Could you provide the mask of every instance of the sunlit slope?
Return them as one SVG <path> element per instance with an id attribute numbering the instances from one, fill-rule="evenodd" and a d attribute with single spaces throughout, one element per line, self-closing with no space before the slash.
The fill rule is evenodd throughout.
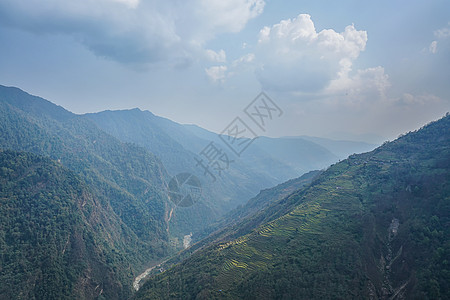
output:
<path id="1" fill-rule="evenodd" d="M 249 233 L 227 242 L 218 243 L 197 252 L 180 264 L 147 282 L 136 295 L 137 299 L 165 299 L 170 298 L 193 299 L 336 299 L 396 299 L 413 298 L 428 299 L 449 299 L 449 268 L 450 244 L 449 240 L 450 216 L 450 118 L 448 116 L 415 132 L 408 134 L 369 153 L 352 156 L 348 159 L 332 166 L 322 174 L 308 187 L 289 196 L 284 203 L 295 203 L 290 211 L 256 228 Z"/>

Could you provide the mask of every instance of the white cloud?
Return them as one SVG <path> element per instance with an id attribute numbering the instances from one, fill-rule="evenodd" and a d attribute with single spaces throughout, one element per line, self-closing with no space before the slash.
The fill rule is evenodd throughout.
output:
<path id="1" fill-rule="evenodd" d="M 415 95 L 408 93 L 404 93 L 397 101 L 398 104 L 409 106 L 420 105 L 434 105 L 442 101 L 440 98 L 432 94 Z"/>
<path id="2" fill-rule="evenodd" d="M 448 50 L 448 40 L 447 40 L 450 36 L 450 22 L 449 22 L 447 27 L 444 27 L 434 31 L 434 36 L 436 39 L 432 41 L 428 47 L 428 51 L 432 54 L 436 54 L 438 51 L 438 44 L 439 46 L 439 52 L 443 51 Z M 426 49 L 424 49 L 424 52 L 426 52 Z"/>
<path id="3" fill-rule="evenodd" d="M 253 74 L 255 55 L 252 53 L 248 53 L 233 61 L 227 66 L 225 65 L 217 66 L 213 66 L 209 68 L 205 68 L 205 72 L 206 74 L 212 82 L 217 83 L 217 82 L 224 83 L 228 79 L 237 76 L 241 75 L 246 71 L 251 71 Z"/>
<path id="4" fill-rule="evenodd" d="M 450 22 L 449 22 L 447 27 L 442 28 L 435 31 L 434 34 L 438 39 L 444 39 L 450 37 Z"/>
<path id="5" fill-rule="evenodd" d="M 365 48 L 367 40 L 367 32 L 354 29 L 354 25 L 347 26 L 343 32 L 339 33 L 331 29 L 327 29 L 317 32 L 310 16 L 306 14 L 301 14 L 295 18 L 284 20 L 270 27 L 265 27 L 260 31 L 258 45 L 255 53 L 260 66 L 257 72 L 258 78 L 265 89 L 269 89 L 296 92 L 303 92 L 308 93 L 321 91 L 325 88 L 344 71 L 348 73 L 346 69 L 350 69 L 353 62 Z"/>
<path id="6" fill-rule="evenodd" d="M 205 43 L 219 34 L 229 32 L 233 33 L 242 30 L 248 21 L 262 13 L 265 3 L 261 0 L 234 0 L 230 1 L 212 0 L 171 1 L 109 0 L 85 0 L 71 1 L 49 0 L 1 0 L 0 5 L 0 24 L 36 33 L 64 34 L 72 36 L 95 54 L 122 62 L 136 64 L 143 64 L 167 61 L 180 64 L 193 59 L 197 56 L 203 56 Z M 220 51 L 218 58 L 222 58 Z"/>
<path id="7" fill-rule="evenodd" d="M 341 96 L 341 100 L 344 99 L 350 102 L 358 102 L 374 100 L 381 100 L 386 99 L 386 91 L 390 84 L 388 75 L 385 73 L 384 68 L 380 66 L 357 71 L 353 76 L 349 75 L 349 65 L 343 67 L 343 71 L 338 79 L 333 80 L 325 90 L 325 95 L 336 96 Z"/>
<path id="8" fill-rule="evenodd" d="M 111 0 L 117 2 L 122 3 L 132 8 L 136 8 L 138 5 L 140 1 L 141 0 Z"/>
<path id="9" fill-rule="evenodd" d="M 208 68 L 205 69 L 205 71 L 207 75 L 213 82 L 218 83 L 216 82 L 222 83 L 225 79 L 226 78 L 227 66 L 222 65 L 220 66 L 215 66 Z"/>
<path id="10" fill-rule="evenodd" d="M 237 67 L 241 65 L 249 64 L 253 62 L 254 62 L 255 58 L 255 54 L 253 53 L 248 53 L 233 61 L 232 64 L 233 67 Z"/>
<path id="11" fill-rule="evenodd" d="M 208 60 L 212 62 L 218 62 L 222 63 L 226 62 L 226 54 L 224 50 L 222 48 L 221 50 L 217 52 L 213 50 L 209 49 L 205 49 L 205 54 Z"/>
<path id="12" fill-rule="evenodd" d="M 306 14 L 300 14 L 297 18 L 284 20 L 270 27 L 266 26 L 260 30 L 257 44 L 254 53 L 249 53 L 231 62 L 226 69 L 217 67 L 206 70 L 209 77 L 216 81 L 222 82 L 243 72 L 253 69 L 263 89 L 273 92 L 287 93 L 302 99 L 319 98 L 332 98 L 336 101 L 346 101 L 350 104 L 357 102 L 381 100 L 386 99 L 386 91 L 390 85 L 389 79 L 382 66 L 352 71 L 353 63 L 365 49 L 368 38 L 366 32 L 357 30 L 353 25 L 348 25 L 341 34 L 329 28 L 318 32 L 310 16 Z"/>
<path id="13" fill-rule="evenodd" d="M 436 41 L 432 41 L 430 45 L 429 46 L 429 52 L 433 54 L 435 54 L 437 51 L 437 46 L 438 42 Z"/>
<path id="14" fill-rule="evenodd" d="M 200 0 L 198 4 L 194 8 L 195 15 L 202 20 L 206 29 L 212 32 L 238 32 L 242 30 L 246 24 L 248 20 L 254 18 L 262 13 L 265 5 L 264 0 L 229 0 L 225 1 L 221 0 Z"/>

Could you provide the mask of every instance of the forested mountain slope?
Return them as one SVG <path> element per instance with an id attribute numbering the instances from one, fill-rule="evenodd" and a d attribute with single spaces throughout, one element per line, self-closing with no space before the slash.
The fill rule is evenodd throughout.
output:
<path id="1" fill-rule="evenodd" d="M 246 159 L 240 159 L 232 154 L 218 139 L 216 134 L 211 133 L 211 136 L 203 138 L 194 134 L 184 126 L 161 117 L 156 116 L 150 112 L 137 109 L 132 110 L 108 111 L 85 115 L 102 129 L 121 140 L 125 142 L 131 142 L 146 148 L 160 158 L 172 176 L 183 172 L 187 172 L 195 175 L 201 179 L 205 201 L 215 215 L 220 215 L 243 203 L 258 193 L 261 189 L 273 186 L 287 179 L 301 175 L 291 168 L 266 154 L 263 158 L 259 155 L 259 159 L 265 159 L 265 168 L 260 164 L 251 163 Z M 223 173 L 214 180 L 199 166 L 195 158 L 202 158 L 199 154 L 212 140 L 221 151 L 226 151 L 228 157 L 231 162 Z M 273 172 L 266 171 L 269 166 Z M 251 146 L 246 150 L 251 151 Z"/>
<path id="2" fill-rule="evenodd" d="M 212 244 L 198 251 L 181 263 L 146 282 L 136 295 L 136 299 L 334 299 L 449 299 L 450 253 L 450 115 L 367 153 L 353 156 L 328 168 L 310 185 L 293 193 L 278 203 L 280 210 L 270 206 L 262 213 L 268 221 L 253 228 L 250 232 L 230 240 Z"/>
<path id="3" fill-rule="evenodd" d="M 298 178 L 292 179 L 274 187 L 262 190 L 256 196 L 252 198 L 245 204 L 237 207 L 209 226 L 199 234 L 203 237 L 211 234 L 206 240 L 216 239 L 217 240 L 227 239 L 241 235 L 247 230 L 250 230 L 261 224 L 266 222 L 266 216 L 274 217 L 276 210 L 282 209 L 284 210 L 288 209 L 280 202 L 289 195 L 295 191 L 311 183 L 322 171 L 311 171 Z M 206 242 L 202 241 L 203 245 Z"/>
<path id="4" fill-rule="evenodd" d="M 124 245 L 123 253 L 132 267 L 132 273 L 137 274 L 144 269 L 146 265 L 165 256 L 173 251 L 170 242 L 170 235 L 167 214 L 174 206 L 167 198 L 166 184 L 168 175 L 160 161 L 152 154 L 140 147 L 123 143 L 100 130 L 89 120 L 71 113 L 41 98 L 30 95 L 16 88 L 0 87 L 0 148 L 29 152 L 49 157 L 78 174 L 91 188 L 93 193 L 101 202 L 102 207 L 110 207 L 110 220 L 117 218 L 121 223 L 115 240 Z M 127 288 L 132 284 L 131 279 Z"/>
<path id="5" fill-rule="evenodd" d="M 291 178 L 297 177 L 310 170 L 323 168 L 338 160 L 338 157 L 320 145 L 302 138 L 275 138 L 259 137 L 243 152 L 241 157 L 235 157 L 218 137 L 218 135 L 194 125 L 182 125 L 167 119 L 155 115 L 148 111 L 142 111 L 138 109 L 107 111 L 84 115 L 94 122 L 99 127 L 122 141 L 135 143 L 149 150 L 160 158 L 172 176 L 182 172 L 188 172 L 197 176 L 202 182 L 204 201 L 205 207 L 196 207 L 197 215 L 182 216 L 179 211 L 175 211 L 172 219 L 173 223 L 182 224 L 184 219 L 191 219 L 204 220 L 192 226 L 178 226 L 186 228 L 185 235 L 191 232 L 198 233 L 214 219 L 238 205 L 242 205 L 262 189 L 274 186 Z M 213 182 L 197 164 L 195 157 L 201 158 L 199 154 L 211 141 L 222 150 L 227 152 L 228 157 L 233 161 L 227 170 Z M 357 142 L 352 143 L 348 142 L 345 150 L 354 149 L 353 153 L 361 149 L 374 149 L 369 145 Z M 338 149 L 333 145 L 341 146 L 342 142 L 327 140 L 333 149 Z M 215 216 L 208 219 L 203 216 Z M 195 239 L 200 235 L 194 234 Z"/>
<path id="6" fill-rule="evenodd" d="M 129 283 L 133 278 L 132 269 L 126 257 L 128 246 L 138 246 L 132 237 L 133 233 L 122 228 L 124 225 L 104 203 L 96 197 L 81 178 L 50 159 L 28 153 L 0 150 L 0 299 L 123 299 L 131 295 Z M 122 238 L 129 235 L 128 239 Z"/>

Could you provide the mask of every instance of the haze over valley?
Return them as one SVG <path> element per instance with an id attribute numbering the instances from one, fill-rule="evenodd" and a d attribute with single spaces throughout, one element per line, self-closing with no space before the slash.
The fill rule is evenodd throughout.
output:
<path id="1" fill-rule="evenodd" d="M 450 88 L 450 7 L 445 0 L 398 2 L 248 0 L 218 1 L 80 0 L 72 3 L 52 0 L 0 0 L 0 299 L 132 299 L 450 299 Z"/>

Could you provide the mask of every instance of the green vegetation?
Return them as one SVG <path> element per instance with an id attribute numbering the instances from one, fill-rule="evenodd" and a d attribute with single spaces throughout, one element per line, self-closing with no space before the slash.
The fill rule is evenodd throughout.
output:
<path id="1" fill-rule="evenodd" d="M 143 147 L 160 157 L 171 176 L 181 172 L 189 172 L 200 178 L 202 182 L 204 201 L 195 206 L 195 210 L 187 209 L 178 210 L 172 217 L 170 223 L 170 233 L 174 236 L 181 237 L 185 234 L 194 233 L 194 239 L 199 240 L 206 226 L 238 205 L 242 205 L 262 189 L 274 186 L 289 179 L 294 178 L 308 171 L 325 167 L 339 159 L 326 148 L 302 138 L 276 138 L 258 137 L 242 154 L 240 158 L 229 152 L 228 157 L 235 162 L 230 164 L 226 175 L 220 177 L 214 182 L 204 174 L 204 170 L 196 165 L 194 158 L 212 141 L 224 151 L 228 151 L 227 146 L 220 140 L 216 134 L 194 125 L 182 125 L 161 117 L 155 116 L 150 111 L 133 110 L 106 111 L 84 115 L 89 119 L 93 121 L 98 127 L 124 142 L 131 142 Z M 331 149 L 341 149 L 340 154 L 353 149 L 353 153 L 359 149 L 374 149 L 369 144 L 340 142 L 325 140 Z"/>
<path id="2" fill-rule="evenodd" d="M 117 224 L 111 224 L 114 220 L 108 216 L 109 212 L 103 208 L 84 182 L 76 175 L 49 159 L 27 153 L 20 153 L 9 151 L 0 151 L 0 294 L 2 299 L 124 299 L 132 294 L 127 282 L 133 279 L 131 269 L 124 257 L 116 247 L 112 230 L 117 229 Z"/>
<path id="3" fill-rule="evenodd" d="M 187 234 L 193 232 L 196 240 L 199 231 L 222 215 L 238 205 L 243 203 L 256 194 L 263 188 L 275 185 L 281 181 L 273 176 L 275 170 L 282 169 L 277 174 L 284 174 L 282 181 L 296 175 L 294 170 L 265 155 L 265 163 L 271 167 L 272 172 L 262 172 L 261 164 L 257 165 L 253 160 L 247 165 L 247 159 L 236 160 L 230 153 L 229 158 L 236 161 L 230 164 L 228 174 L 221 177 L 217 176 L 217 180 L 213 182 L 211 178 L 205 175 L 203 169 L 196 165 L 195 157 L 212 141 L 217 139 L 217 135 L 209 132 L 211 136 L 200 138 L 182 125 L 154 115 L 150 112 L 137 109 L 119 111 L 108 111 L 92 114 L 86 114 L 85 117 L 92 121 L 100 128 L 123 142 L 129 142 L 134 143 L 145 148 L 159 157 L 168 171 L 173 176 L 182 172 L 188 172 L 198 177 L 202 182 L 202 200 L 191 208 L 175 210 L 170 220 L 170 235 L 181 240 Z"/>
<path id="4" fill-rule="evenodd" d="M 130 270 L 118 270 L 117 276 L 129 278 L 123 282 L 123 290 L 131 290 L 132 277 L 143 271 L 147 265 L 167 255 L 174 250 L 170 247 L 166 214 L 173 206 L 166 196 L 165 185 L 168 175 L 160 161 L 149 152 L 137 146 L 123 143 L 100 130 L 86 118 L 75 115 L 43 99 L 29 95 L 19 89 L 0 87 L 0 148 L 28 152 L 49 157 L 76 173 L 87 186 L 100 205 L 108 212 L 99 222 L 98 227 L 107 232 L 108 240 L 120 254 L 132 266 Z"/>
<path id="5" fill-rule="evenodd" d="M 212 140 L 197 137 L 182 125 L 154 115 L 150 112 L 134 109 L 121 111 L 108 111 L 92 114 L 87 114 L 86 118 L 93 121 L 98 127 L 124 142 L 131 142 L 143 147 L 160 157 L 165 166 L 172 176 L 182 172 L 189 172 L 202 179 L 202 185 L 205 199 L 204 203 L 206 207 L 201 207 L 204 211 L 204 216 L 212 215 L 217 216 L 246 201 L 257 193 L 262 187 L 275 185 L 276 181 L 255 169 L 245 166 L 245 161 L 230 164 L 229 172 L 234 175 L 221 178 L 217 178 L 217 182 L 212 182 L 212 178 L 204 176 L 204 170 L 197 166 L 194 157 L 209 144 Z M 181 218 L 185 217 L 189 218 L 193 216 L 177 215 Z M 174 221 L 184 223 L 184 220 L 175 220 Z M 231 154 L 229 159 L 234 160 Z M 199 230 L 202 227 L 194 227 Z M 217 138 L 216 134 L 212 135 Z M 213 221 L 212 217 L 209 221 Z"/>
<path id="6" fill-rule="evenodd" d="M 321 172 L 314 172 L 263 191 L 257 196 L 214 223 L 215 213 L 225 208 L 213 203 L 180 211 L 167 198 L 165 190 L 169 176 L 159 159 L 140 146 L 122 142 L 101 130 L 85 116 L 75 115 L 43 99 L 29 95 L 17 89 L 0 87 L 0 163 L 0 299 L 139 299 L 318 299 L 361 299 L 449 299 L 450 262 L 450 120 L 449 116 L 365 154 L 353 155 Z M 133 295 L 132 280 L 150 264 L 172 255 L 182 245 L 173 243 L 174 238 L 187 234 L 182 228 L 201 228 L 210 223 L 200 236 L 212 235 L 163 263 L 165 272 L 151 278 Z M 265 177 L 240 166 L 225 178 L 215 193 L 221 193 L 236 182 L 234 176 L 246 174 L 247 183 L 260 183 Z M 179 136 L 175 140 L 181 145 L 171 164 L 176 165 L 187 157 L 183 149 L 188 139 Z M 159 150 L 165 152 L 169 161 L 172 154 L 161 142 Z M 169 131 L 175 125 L 166 123 Z"/>
<path id="7" fill-rule="evenodd" d="M 236 227 L 231 226 L 221 235 L 232 239 L 222 239 L 193 253 L 191 257 L 146 282 L 136 295 L 136 299 L 359 299 L 450 299 L 450 293 L 450 213 L 450 115 L 415 132 L 410 133 L 369 153 L 353 156 L 328 168 L 311 185 L 299 190 L 242 221 L 253 228 L 236 237 Z"/>
<path id="8" fill-rule="evenodd" d="M 231 211 L 217 221 L 208 226 L 202 231 L 197 234 L 200 241 L 194 244 L 187 249 L 172 256 L 160 265 L 165 269 L 167 269 L 185 259 L 198 250 L 218 241 L 228 241 L 234 238 L 239 237 L 250 232 L 256 227 L 264 223 L 275 215 L 275 211 L 279 209 L 286 210 L 280 203 L 283 199 L 294 191 L 310 183 L 317 176 L 322 172 L 319 171 L 312 171 L 298 178 L 293 179 L 269 189 L 262 190 L 257 196 L 249 200 L 246 204 Z M 157 274 L 159 270 L 154 270 L 151 274 Z"/>

